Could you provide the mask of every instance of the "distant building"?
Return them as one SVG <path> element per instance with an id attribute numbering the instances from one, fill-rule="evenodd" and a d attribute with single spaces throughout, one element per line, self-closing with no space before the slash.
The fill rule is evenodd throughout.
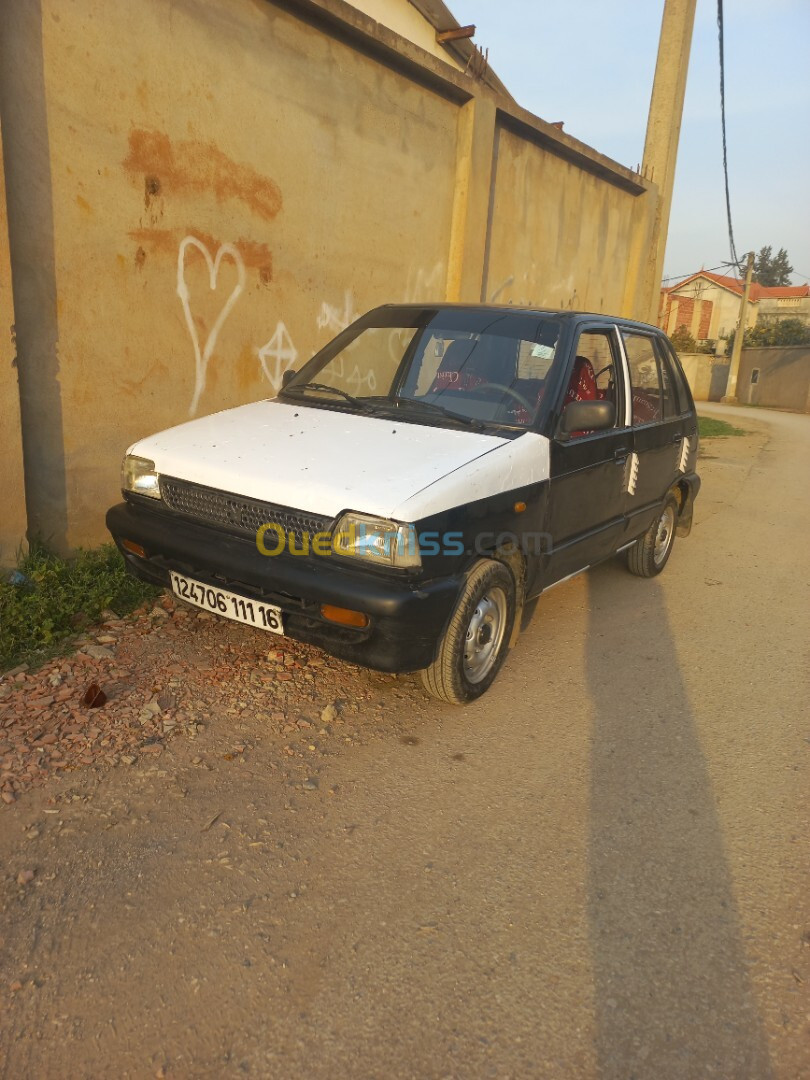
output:
<path id="1" fill-rule="evenodd" d="M 510 93 L 489 66 L 486 54 L 472 42 L 472 36 L 454 37 L 452 31 L 462 31 L 462 27 L 442 0 L 347 0 L 352 6 L 429 53 L 456 68 L 474 76 L 495 91 L 511 99 Z"/>
<path id="2" fill-rule="evenodd" d="M 662 288 L 659 315 L 659 326 L 671 335 L 679 326 L 686 326 L 697 342 L 712 340 L 719 342 L 734 333 L 739 315 L 739 306 L 743 285 L 738 279 L 701 270 L 669 288 Z M 783 319 L 796 318 L 810 325 L 810 285 L 768 287 L 753 283 L 750 291 L 745 323 L 747 329 L 763 322 L 770 324 Z"/>

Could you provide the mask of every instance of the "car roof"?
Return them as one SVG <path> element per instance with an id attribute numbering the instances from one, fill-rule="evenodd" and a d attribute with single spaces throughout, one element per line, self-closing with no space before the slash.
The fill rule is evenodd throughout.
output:
<path id="1" fill-rule="evenodd" d="M 601 322 L 608 326 L 619 322 L 623 325 L 654 332 L 663 336 L 663 331 L 655 325 L 621 316 L 595 312 L 565 310 L 521 305 L 451 302 L 441 301 L 433 302 L 391 303 L 379 306 L 388 309 L 398 309 L 415 311 L 429 309 L 434 310 L 489 311 L 525 315 L 541 315 L 572 323 L 581 322 Z"/>

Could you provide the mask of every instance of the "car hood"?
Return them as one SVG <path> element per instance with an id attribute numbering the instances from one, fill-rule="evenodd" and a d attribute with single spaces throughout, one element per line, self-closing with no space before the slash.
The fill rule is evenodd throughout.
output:
<path id="1" fill-rule="evenodd" d="M 461 429 L 450 429 L 274 401 L 261 401 L 194 420 L 136 442 L 129 452 L 155 461 L 157 472 L 244 496 L 332 517 L 347 509 L 384 517 L 396 517 L 396 509 L 424 489 L 479 458 L 510 444 L 509 438 Z"/>

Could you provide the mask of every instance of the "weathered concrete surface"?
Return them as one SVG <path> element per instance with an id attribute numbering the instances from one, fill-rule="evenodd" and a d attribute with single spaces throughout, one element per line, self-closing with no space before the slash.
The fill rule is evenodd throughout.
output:
<path id="1" fill-rule="evenodd" d="M 625 306 L 626 278 L 633 273 L 633 239 L 637 216 L 650 216 L 651 200 L 640 201 L 637 195 L 577 166 L 503 125 L 498 130 L 489 257 L 486 264 L 486 285 L 482 299 L 531 304 L 540 302 L 554 308 L 569 308 L 647 317 L 636 299 Z"/>
<path id="2" fill-rule="evenodd" d="M 569 302 L 638 314 L 646 302 L 626 260 L 642 249 L 654 209 L 655 187 L 339 0 L 179 0 L 75 0 L 33 0 L 7 6 L 0 46 L 0 105 L 7 158 L 23 425 L 31 525 L 61 549 L 102 540 L 105 509 L 117 498 L 121 455 L 134 440 L 188 418 L 274 394 L 286 367 L 300 364 L 361 312 L 380 302 L 490 296 L 550 305 Z"/>
<path id="3" fill-rule="evenodd" d="M 737 387 L 737 398 L 743 404 L 759 405 L 772 408 L 783 408 L 810 413 L 810 346 L 787 347 L 750 348 L 742 350 Z M 751 382 L 754 369 L 758 369 L 758 378 L 756 383 Z"/>
<path id="4" fill-rule="evenodd" d="M 164 632 L 164 670 L 187 671 L 189 709 L 203 707 L 199 671 L 242 664 L 243 676 L 209 680 L 207 727 L 192 744 L 176 737 L 159 758 L 145 751 L 131 768 L 64 780 L 0 813 L 0 894 L 4 910 L 0 1027 L 8 1076 L 254 1076 L 336 1078 L 530 1077 L 635 1080 L 795 1080 L 810 1073 L 806 987 L 810 981 L 806 709 L 808 605 L 806 476 L 810 465 L 810 417 L 711 406 L 711 412 L 755 431 L 750 437 L 706 440 L 695 528 L 656 581 L 639 581 L 614 562 L 547 594 L 491 693 L 469 710 L 442 707 L 425 699 L 415 680 L 388 678 L 342 666 L 303 669 L 301 711 L 262 680 L 256 632 L 204 621 L 205 633 Z M 160 688 L 160 634 L 146 637 L 128 679 Z M 341 718 L 321 732 L 317 709 L 343 698 Z M 314 726 L 300 730 L 293 721 L 315 710 Z M 28 886 L 14 883 L 26 868 L 37 872 Z"/>
<path id="5" fill-rule="evenodd" d="M 25 499 L 22 442 L 15 345 L 11 269 L 8 252 L 8 220 L 6 203 L 2 143 L 2 132 L 0 129 L 0 460 L 3 470 L 0 498 L 0 570 L 15 564 L 17 551 L 23 546 L 27 524 Z"/>

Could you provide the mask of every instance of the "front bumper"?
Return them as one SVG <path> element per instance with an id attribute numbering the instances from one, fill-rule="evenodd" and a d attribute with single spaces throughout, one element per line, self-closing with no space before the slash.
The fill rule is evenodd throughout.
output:
<path id="1" fill-rule="evenodd" d="M 123 502 L 108 510 L 106 524 L 133 575 L 168 588 L 170 570 L 280 607 L 284 613 L 284 628 L 286 636 L 319 646 L 332 655 L 373 669 L 390 672 L 414 671 L 428 666 L 434 660 L 440 639 L 460 593 L 464 579 L 455 576 L 426 582 L 398 581 L 366 571 L 356 571 L 332 556 L 263 556 L 253 542 L 210 526 L 194 523 L 161 508 Z M 370 616 L 369 626 L 360 631 L 328 622 L 319 615 L 322 603 L 364 612 Z M 145 560 L 125 550 L 120 542 L 125 539 L 141 545 L 147 553 Z"/>

